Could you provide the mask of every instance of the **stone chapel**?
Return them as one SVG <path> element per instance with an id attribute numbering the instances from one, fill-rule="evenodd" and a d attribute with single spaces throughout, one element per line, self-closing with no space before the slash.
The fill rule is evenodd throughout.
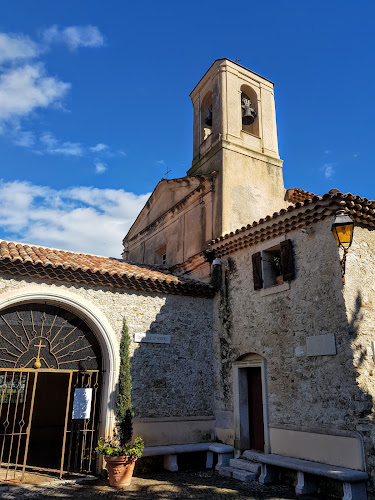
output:
<path id="1" fill-rule="evenodd" d="M 375 270 L 373 262 L 375 201 L 333 189 L 322 197 L 299 188 L 285 189 L 278 147 L 273 83 L 227 58 L 215 61 L 190 94 L 193 106 L 193 161 L 185 177 L 160 181 L 124 239 L 122 260 L 6 241 L 0 243 L 0 478 L 23 481 L 25 471 L 37 468 L 53 469 L 62 477 L 66 472 L 97 473 L 101 466 L 93 453 L 98 436 L 112 433 L 114 422 L 114 400 L 118 378 L 120 333 L 125 319 L 132 337 L 132 396 L 135 414 L 135 432 L 146 440 L 145 456 L 162 456 L 166 469 L 177 470 L 179 456 L 184 453 L 204 453 L 207 467 L 215 466 L 219 473 L 243 480 L 278 481 L 286 471 L 293 471 L 297 494 L 338 491 L 344 500 L 365 498 L 374 491 L 375 313 L 373 301 Z M 353 243 L 343 250 L 338 247 L 331 230 L 339 210 L 355 224 Z"/>

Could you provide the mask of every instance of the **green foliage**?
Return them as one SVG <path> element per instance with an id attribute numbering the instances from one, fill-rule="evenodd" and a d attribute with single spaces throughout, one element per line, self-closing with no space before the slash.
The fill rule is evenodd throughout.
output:
<path id="1" fill-rule="evenodd" d="M 269 263 L 275 275 L 275 276 L 279 276 L 282 274 L 281 267 L 281 259 L 280 255 L 275 255 L 268 259 L 268 263 Z"/>
<path id="2" fill-rule="evenodd" d="M 144 447 L 144 443 L 141 437 L 138 437 L 131 443 L 133 431 L 133 413 L 131 401 L 131 383 L 130 360 L 130 346 L 131 342 L 128 328 L 124 319 L 120 347 L 120 364 L 118 388 L 118 392 L 115 406 L 116 426 L 116 430 L 113 438 L 100 438 L 98 445 L 95 450 L 98 454 L 109 456 L 126 456 L 135 460 L 141 457 Z"/>
<path id="3" fill-rule="evenodd" d="M 144 447 L 144 443 L 141 437 L 137 437 L 132 444 L 128 443 L 122 446 L 121 446 L 116 438 L 110 439 L 100 439 L 98 445 L 95 449 L 96 453 L 107 456 L 126 456 L 130 458 L 141 458 Z"/>
<path id="4" fill-rule="evenodd" d="M 130 344 L 131 342 L 128 328 L 124 319 L 120 347 L 120 364 L 118 388 L 118 393 L 115 408 L 115 412 L 117 424 L 117 429 L 121 446 L 124 446 L 131 441 L 133 430 L 133 413 L 131 401 L 131 383 L 130 360 Z"/>

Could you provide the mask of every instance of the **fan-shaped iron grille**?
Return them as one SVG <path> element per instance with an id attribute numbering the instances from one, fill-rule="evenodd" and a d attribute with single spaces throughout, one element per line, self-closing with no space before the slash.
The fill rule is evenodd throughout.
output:
<path id="1" fill-rule="evenodd" d="M 84 320 L 71 312 L 54 305 L 43 303 L 32 303 L 19 305 L 8 308 L 0 312 L 0 368 L 51 369 L 76 370 L 80 371 L 91 370 L 102 370 L 100 347 L 95 336 Z"/>

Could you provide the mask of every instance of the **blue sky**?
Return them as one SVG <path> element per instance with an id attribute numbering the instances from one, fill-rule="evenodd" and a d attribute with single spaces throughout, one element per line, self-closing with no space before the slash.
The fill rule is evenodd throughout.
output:
<path id="1" fill-rule="evenodd" d="M 373 23 L 375 7 L 370 1 L 275 1 L 232 3 L 222 1 L 204 2 L 92 0 L 66 1 L 15 0 L 0 4 L 0 238 L 115 256 L 121 253 L 121 240 L 157 182 L 171 169 L 170 177 L 182 177 L 190 166 L 192 146 L 192 111 L 189 93 L 216 58 L 239 58 L 241 64 L 275 82 L 275 91 L 280 155 L 284 162 L 285 187 L 299 187 L 322 195 L 333 187 L 375 199 L 373 156 L 375 109 L 374 76 L 375 71 Z"/>

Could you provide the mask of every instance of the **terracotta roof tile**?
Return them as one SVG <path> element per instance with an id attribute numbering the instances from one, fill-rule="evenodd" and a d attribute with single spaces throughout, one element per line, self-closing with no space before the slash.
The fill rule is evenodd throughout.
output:
<path id="1" fill-rule="evenodd" d="M 348 193 L 344 194 L 335 188 L 323 196 L 318 196 L 299 189 L 298 197 L 303 193 L 307 193 L 309 197 L 275 213 L 238 230 L 222 236 L 211 241 L 211 246 L 215 249 L 217 256 L 221 257 L 227 255 L 236 250 L 257 244 L 298 228 L 302 228 L 332 215 L 339 208 L 343 208 L 358 225 L 371 228 L 375 227 L 375 201 Z"/>
<path id="2" fill-rule="evenodd" d="M 294 204 L 298 202 L 302 202 L 306 200 L 307 199 L 311 199 L 315 196 L 317 196 L 315 194 L 298 188 L 290 188 L 292 189 L 287 189 L 286 194 L 286 201 L 288 201 Z"/>
<path id="3" fill-rule="evenodd" d="M 110 286 L 167 293 L 209 297 L 213 296 L 213 288 L 206 284 L 192 279 L 178 277 L 155 266 L 129 263 L 119 259 L 43 247 L 20 243 L 0 241 L 0 271 L 14 275 L 24 275 L 36 277 L 103 285 Z"/>

